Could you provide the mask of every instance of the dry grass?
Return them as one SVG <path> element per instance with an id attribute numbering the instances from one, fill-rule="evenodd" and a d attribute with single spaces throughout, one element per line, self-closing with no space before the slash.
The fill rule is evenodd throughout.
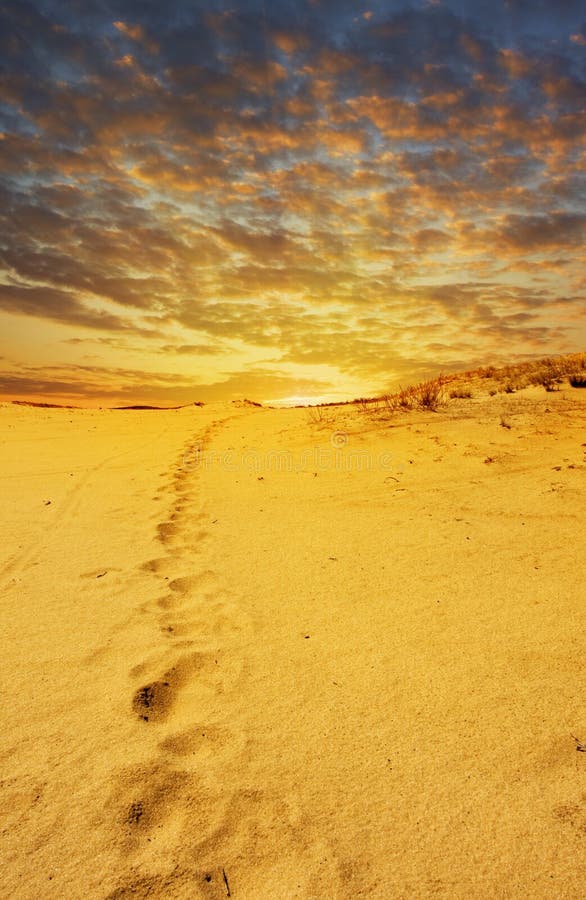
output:
<path id="1" fill-rule="evenodd" d="M 435 411 L 452 399 L 469 399 L 486 393 L 492 397 L 499 393 L 511 394 L 530 386 L 541 385 L 548 391 L 557 391 L 564 382 L 576 387 L 586 387 L 586 352 L 556 357 L 545 357 L 537 360 L 497 367 L 492 365 L 470 371 L 444 375 L 403 388 L 397 392 L 375 397 L 362 397 L 349 401 L 307 407 L 308 421 L 313 425 L 330 424 L 332 420 L 331 407 L 350 405 L 358 407 L 361 412 L 372 417 L 407 410 L 419 410 Z M 501 420 L 501 425 L 506 428 L 511 426 Z M 447 385 L 453 385 L 449 391 Z"/>
<path id="2" fill-rule="evenodd" d="M 462 388 L 463 389 L 454 389 L 450 391 L 449 395 L 450 399 L 471 399 L 473 395 L 471 390 Z"/>
<path id="3" fill-rule="evenodd" d="M 319 424 L 324 421 L 325 416 L 324 412 L 323 407 L 319 406 L 311 406 L 307 408 L 307 419 L 310 424 Z"/>
<path id="4" fill-rule="evenodd" d="M 365 413 L 370 412 L 373 407 L 376 408 L 378 404 L 376 398 L 358 398 L 355 402 L 359 407 L 361 411 Z"/>
<path id="5" fill-rule="evenodd" d="M 572 387 L 579 388 L 586 388 L 586 376 L 574 375 L 569 378 L 569 382 Z"/>
<path id="6" fill-rule="evenodd" d="M 431 411 L 435 411 L 445 403 L 445 387 L 446 379 L 441 375 L 439 378 L 422 382 L 404 389 L 397 393 L 387 395 L 383 398 L 386 409 L 392 412 L 399 410 L 423 409 Z"/>
<path id="7" fill-rule="evenodd" d="M 309 424 L 316 425 L 326 425 L 331 423 L 332 419 L 332 415 L 327 406 L 325 405 L 317 405 L 313 406 L 307 407 L 307 419 Z"/>
<path id="8" fill-rule="evenodd" d="M 536 360 L 497 368 L 491 366 L 478 370 L 476 374 L 484 378 L 493 380 L 497 385 L 500 392 L 511 393 L 532 385 L 541 385 L 548 391 L 558 390 L 560 385 L 565 382 L 584 374 L 586 370 L 586 353 L 578 353 L 556 357 L 546 357 Z"/>

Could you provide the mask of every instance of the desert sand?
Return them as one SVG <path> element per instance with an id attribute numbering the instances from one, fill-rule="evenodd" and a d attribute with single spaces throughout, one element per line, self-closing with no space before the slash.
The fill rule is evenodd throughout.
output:
<path id="1" fill-rule="evenodd" d="M 3 642 L 0 681 L 4 725 L 0 734 L 1 896 L 13 898 L 333 898 L 583 898 L 586 819 L 585 597 L 583 560 L 586 393 L 565 384 L 551 394 L 540 388 L 451 400 L 437 410 L 378 411 L 343 405 L 315 412 L 226 403 L 166 411 L 52 410 L 4 404 L 0 407 L 2 544 L 0 558 Z"/>

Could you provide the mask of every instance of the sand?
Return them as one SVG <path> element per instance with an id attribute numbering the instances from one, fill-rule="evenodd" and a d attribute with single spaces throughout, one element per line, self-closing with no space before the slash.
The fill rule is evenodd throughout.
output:
<path id="1" fill-rule="evenodd" d="M 3 638 L 0 685 L 4 724 L 0 735 L 1 897 L 20 898 L 443 898 L 583 898 L 586 797 L 585 618 L 583 564 L 586 396 L 566 386 L 551 394 L 537 388 L 505 396 L 454 400 L 437 412 L 373 413 L 351 406 L 326 409 L 321 420 L 302 409 L 264 409 L 227 403 L 169 411 L 56 410 L 1 405 L 0 473 L 2 522 L 0 569 Z"/>

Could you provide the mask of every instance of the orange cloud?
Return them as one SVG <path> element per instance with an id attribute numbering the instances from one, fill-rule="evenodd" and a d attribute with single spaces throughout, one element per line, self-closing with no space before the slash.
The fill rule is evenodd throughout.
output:
<path id="1" fill-rule="evenodd" d="M 270 90 L 274 88 L 277 83 L 285 80 L 288 76 L 287 70 L 279 63 L 273 60 L 265 61 L 255 61 L 242 59 L 235 62 L 232 69 L 233 75 L 240 80 L 239 89 L 244 86 L 258 90 Z"/>
<path id="2" fill-rule="evenodd" d="M 478 63 L 482 62 L 485 57 L 485 51 L 483 46 L 479 40 L 472 35 L 464 32 L 459 39 L 461 45 L 468 56 L 474 61 Z"/>
<path id="3" fill-rule="evenodd" d="M 148 37 L 143 26 L 139 24 L 132 24 L 121 21 L 115 21 L 113 24 L 117 30 L 131 40 L 145 47 L 149 52 L 154 53 L 158 52 L 158 46 L 152 38 Z"/>
<path id="4" fill-rule="evenodd" d="M 131 68 L 137 64 L 131 54 L 127 54 L 115 61 L 115 65 L 122 67 L 126 67 Z"/>
<path id="5" fill-rule="evenodd" d="M 113 24 L 116 29 L 132 39 L 136 41 L 140 41 L 144 40 L 145 36 L 144 28 L 140 25 L 133 25 L 120 21 L 115 21 Z"/>
<path id="6" fill-rule="evenodd" d="M 365 150 L 366 144 L 366 137 L 364 133 L 356 130 L 352 131 L 342 131 L 324 128 L 319 134 L 319 140 L 322 145 L 326 146 L 331 154 L 342 158 L 348 154 L 359 154 Z"/>
<path id="7" fill-rule="evenodd" d="M 272 38 L 275 45 L 284 53 L 288 55 L 292 55 L 308 48 L 309 44 L 308 36 L 304 33 L 297 31 L 291 30 L 289 31 L 278 31 L 273 33 Z"/>

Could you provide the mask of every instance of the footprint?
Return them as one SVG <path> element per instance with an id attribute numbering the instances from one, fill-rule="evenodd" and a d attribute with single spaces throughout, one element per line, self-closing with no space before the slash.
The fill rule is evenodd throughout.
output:
<path id="1" fill-rule="evenodd" d="M 228 729 L 210 725 L 195 725 L 187 731 L 166 737 L 159 746 L 162 751 L 180 757 L 190 756 L 202 751 L 214 752 L 223 748 L 230 742 L 231 734 Z"/>
<path id="2" fill-rule="evenodd" d="M 171 767 L 165 762 L 156 762 L 151 764 L 135 766 L 122 770 L 115 780 L 115 786 L 107 803 L 107 809 L 118 828 L 122 830 L 123 835 L 133 843 L 142 835 L 158 826 L 173 813 L 175 808 L 189 792 L 195 777 L 190 773 Z"/>
<path id="3" fill-rule="evenodd" d="M 160 631 L 166 636 L 174 638 L 179 638 L 186 637 L 194 631 L 188 624 L 176 622 L 171 624 L 165 619 L 161 618 L 160 623 Z"/>
<path id="4" fill-rule="evenodd" d="M 197 588 L 201 588 L 214 582 L 215 578 L 214 574 L 210 570 L 206 570 L 197 575 L 180 577 L 176 578 L 169 582 L 169 588 L 173 591 L 180 594 L 187 594 L 188 592 Z"/>
<path id="5" fill-rule="evenodd" d="M 20 829 L 34 814 L 39 804 L 43 804 L 45 792 L 47 787 L 47 782 L 38 781 L 30 775 L 20 778 L 5 778 L 2 782 L 2 799 L 0 803 L 0 811 L 2 815 L 3 827 L 3 835 L 12 829 Z"/>
<path id="6" fill-rule="evenodd" d="M 178 527 L 173 521 L 166 521 L 157 525 L 157 534 L 158 540 L 162 543 L 169 543 L 178 531 Z"/>
<path id="7" fill-rule="evenodd" d="M 168 557 L 161 557 L 146 561 L 141 566 L 142 571 L 149 573 L 161 574 L 169 570 L 172 565 L 172 560 Z"/>
<path id="8" fill-rule="evenodd" d="M 132 706 L 134 711 L 139 718 L 147 722 L 152 721 L 161 721 L 165 719 L 172 705 L 173 699 L 173 690 L 170 681 L 156 681 L 142 687 L 135 693 Z"/>
<path id="9" fill-rule="evenodd" d="M 127 900 L 141 898 L 165 898 L 172 897 L 209 898 L 209 900 L 217 900 L 228 896 L 224 879 L 225 869 L 216 867 L 207 869 L 194 870 L 176 865 L 168 874 L 145 876 L 137 871 L 125 884 L 120 886 L 106 896 L 105 900 Z"/>
<path id="10" fill-rule="evenodd" d="M 176 606 L 178 601 L 175 595 L 171 594 L 167 594 L 156 601 L 158 607 L 163 610 L 169 610 Z"/>
<path id="11" fill-rule="evenodd" d="M 132 709 L 138 718 L 146 722 L 161 722 L 167 718 L 174 704 L 180 690 L 193 676 L 207 670 L 212 672 L 215 668 L 214 658 L 209 654 L 203 653 L 193 653 L 183 657 L 159 679 L 150 682 L 142 686 L 135 692 L 132 703 Z M 139 665 L 131 674 L 138 674 L 143 667 Z"/>

